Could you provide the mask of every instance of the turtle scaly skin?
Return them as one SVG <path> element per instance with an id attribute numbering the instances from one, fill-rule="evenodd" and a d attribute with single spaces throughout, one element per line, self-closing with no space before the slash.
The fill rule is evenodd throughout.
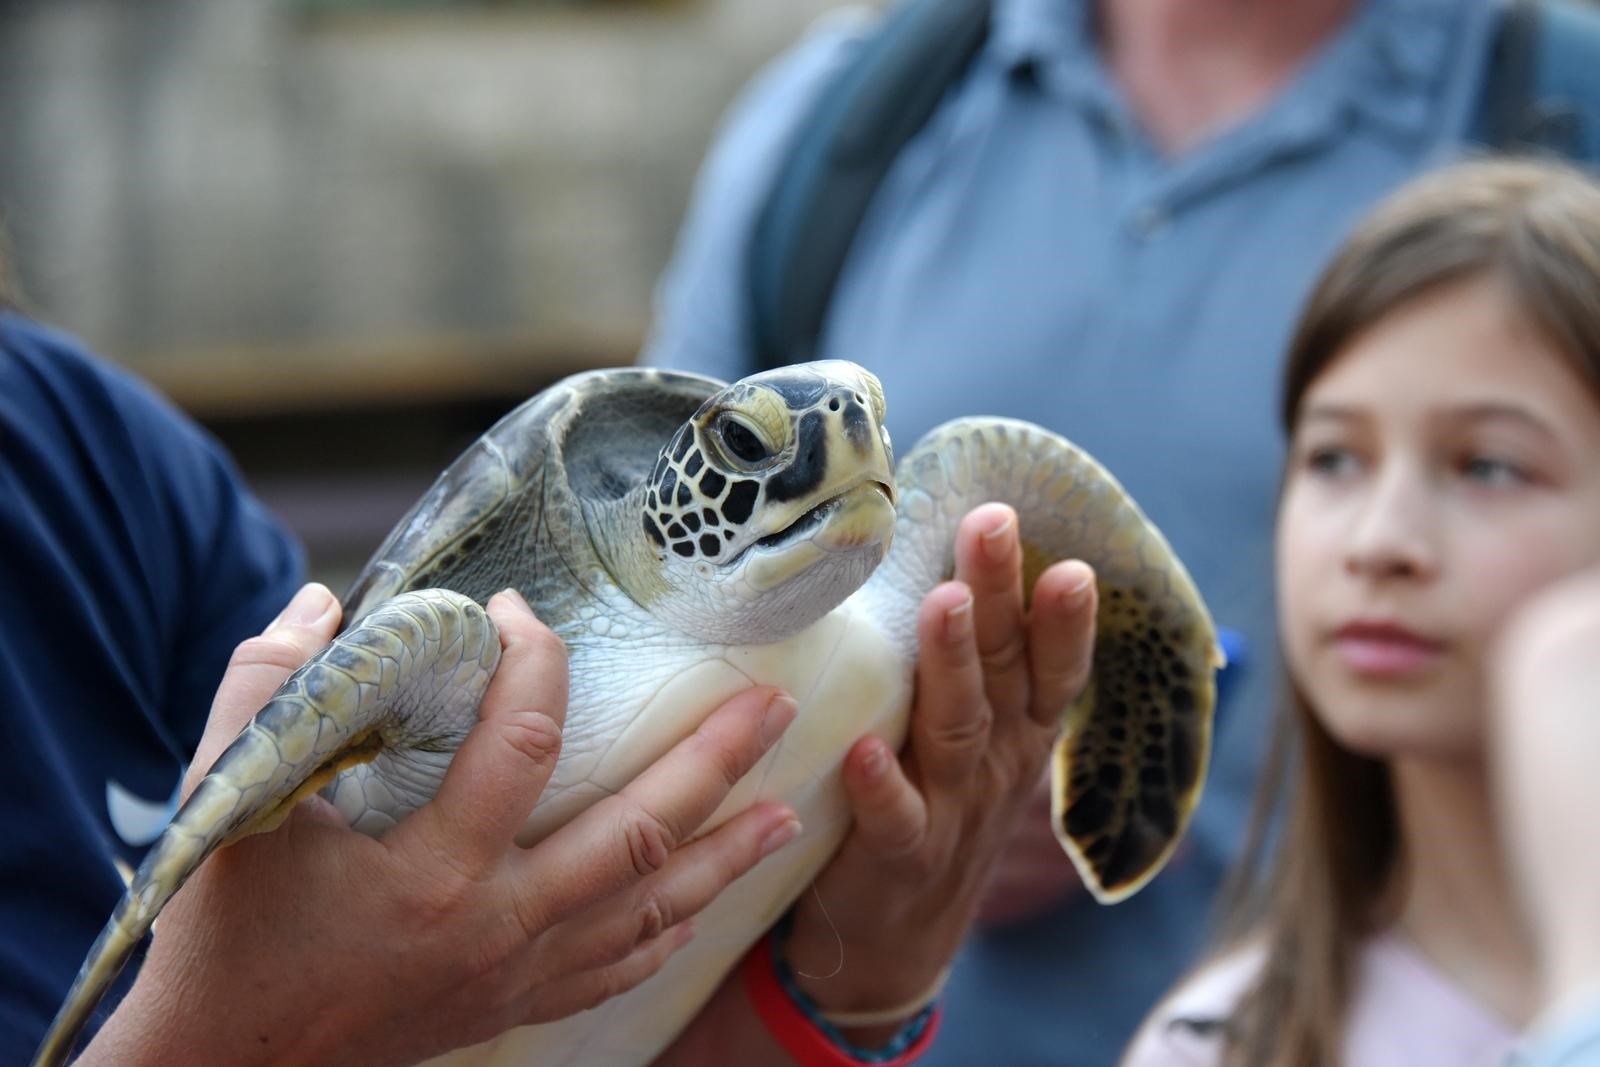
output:
<path id="1" fill-rule="evenodd" d="M 698 376 L 630 369 L 579 374 L 541 393 L 499 422 L 446 471 L 378 551 L 346 598 L 346 632 L 297 672 L 219 760 L 152 850 L 87 960 L 35 1062 L 63 1063 L 94 1004 L 172 894 L 216 846 L 276 825 L 299 798 L 320 787 L 357 830 L 378 835 L 432 797 L 498 662 L 497 635 L 479 603 L 514 585 L 567 646 L 571 668 L 569 708 L 558 767 L 518 839 L 529 845 L 630 781 L 732 695 L 751 684 L 779 684 L 800 702 L 799 717 L 704 827 L 706 831 L 759 798 L 792 804 L 806 832 L 725 891 L 696 921 L 697 936 L 641 987 L 576 1017 L 514 1031 L 436 1062 L 465 1065 L 648 1063 L 701 1007 L 734 963 L 810 883 L 850 828 L 839 771 L 846 750 L 868 732 L 900 745 L 911 703 L 917 604 L 950 571 L 956 523 L 976 503 L 1001 499 L 1017 508 L 1030 579 L 1054 560 L 1080 557 L 1096 567 L 1101 607 L 1090 691 L 1066 710 L 1054 760 L 1056 830 L 1093 893 L 1106 902 L 1131 894 L 1165 863 L 1196 805 L 1209 745 L 1216 644 L 1209 617 L 1178 559 L 1109 474 L 1062 438 L 1025 423 L 979 417 L 946 424 L 916 445 L 895 474 L 878 381 L 854 364 L 832 361 L 773 370 L 727 386 Z"/>

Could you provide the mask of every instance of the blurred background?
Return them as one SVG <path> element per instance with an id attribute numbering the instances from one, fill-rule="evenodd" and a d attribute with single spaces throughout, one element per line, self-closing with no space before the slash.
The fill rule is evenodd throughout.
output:
<path id="1" fill-rule="evenodd" d="M 0 0 L 0 220 L 25 308 L 146 378 L 225 442 L 260 495 L 307 544 L 313 575 L 341 590 L 394 522 L 459 450 L 520 400 L 569 371 L 631 362 L 649 322 L 652 284 L 667 258 L 696 170 L 720 115 L 749 76 L 838 0 L 260 0 Z"/>

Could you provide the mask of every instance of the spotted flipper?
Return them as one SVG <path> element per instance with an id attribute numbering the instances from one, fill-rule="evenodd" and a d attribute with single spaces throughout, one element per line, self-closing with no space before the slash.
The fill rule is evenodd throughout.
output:
<path id="1" fill-rule="evenodd" d="M 1086 692 L 1063 713 L 1063 731 L 1052 756 L 1053 818 L 1056 834 L 1096 898 L 1108 904 L 1133 894 L 1161 868 L 1176 846 L 1198 802 L 1209 752 L 1215 696 L 1214 671 L 1223 662 L 1212 623 L 1194 584 L 1164 539 L 1110 474 L 1067 440 L 1029 423 L 995 418 L 967 418 L 934 429 L 903 459 L 896 473 L 902 500 L 894 545 L 867 592 L 881 600 L 898 599 L 893 636 L 914 648 L 915 611 L 924 593 L 953 572 L 954 529 L 969 509 L 990 500 L 1008 503 L 1018 512 L 1027 590 L 1046 567 L 1061 559 L 1080 558 L 1095 568 L 1100 603 L 1092 675 Z"/>
<path id="2" fill-rule="evenodd" d="M 444 590 L 423 590 L 396 597 L 376 608 L 293 674 L 219 758 L 146 855 L 111 918 L 96 941 L 35 1056 L 34 1067 L 65 1063 L 92 1011 L 169 900 L 214 850 L 243 836 L 275 829 L 299 801 L 327 783 L 340 769 L 367 761 L 381 750 L 457 747 L 476 718 L 477 706 L 499 661 L 498 631 L 484 610 L 472 600 Z"/>

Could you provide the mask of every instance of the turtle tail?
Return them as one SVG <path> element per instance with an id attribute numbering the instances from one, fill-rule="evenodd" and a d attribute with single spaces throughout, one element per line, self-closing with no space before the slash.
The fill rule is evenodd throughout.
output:
<path id="1" fill-rule="evenodd" d="M 1111 474 L 1071 442 L 1030 423 L 996 418 L 967 418 L 945 424 L 924 436 L 899 465 L 900 519 L 889 557 L 873 581 L 911 599 L 910 610 L 892 613 L 914 629 L 916 601 L 952 573 L 955 528 L 970 509 L 989 500 L 1007 503 L 1018 512 L 1027 591 L 1046 566 L 1071 557 L 1088 562 L 1096 572 L 1099 600 L 1092 674 L 1085 692 L 1062 713 L 1062 730 L 1051 759 L 1055 833 L 1091 891 L 1103 904 L 1125 899 L 1157 873 L 1174 850 L 1199 800 L 1210 747 L 1215 694 L 1214 671 L 1224 663 L 1208 610 L 1178 557 Z"/>
<path id="2" fill-rule="evenodd" d="M 213 851 L 244 836 L 277 828 L 300 801 L 326 785 L 341 769 L 366 762 L 387 748 L 457 746 L 471 723 L 501 654 L 497 630 L 485 611 L 469 598 L 442 589 L 403 594 L 385 602 L 294 672 L 221 755 L 147 853 L 87 957 L 33 1060 L 34 1067 L 65 1064 L 93 1011 L 170 899 Z"/>

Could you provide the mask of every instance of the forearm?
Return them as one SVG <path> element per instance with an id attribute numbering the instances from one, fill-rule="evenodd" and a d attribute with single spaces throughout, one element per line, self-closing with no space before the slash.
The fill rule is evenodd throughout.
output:
<path id="1" fill-rule="evenodd" d="M 735 969 L 724 980 L 708 1003 L 679 1036 L 654 1062 L 657 1067 L 697 1067 L 710 1063 L 753 1063 L 786 1065 L 795 1063 L 768 1032 L 745 992 L 739 969 Z"/>
<path id="2" fill-rule="evenodd" d="M 75 1063 L 76 1067 L 157 1067 L 180 1062 L 228 1063 L 240 1067 L 282 1067 L 300 1061 L 297 1054 L 256 1027 L 240 1027 L 230 1036 L 221 1032 L 215 1020 L 204 1019 L 196 1012 L 159 1008 L 135 990 L 111 1015 Z"/>
<path id="3" fill-rule="evenodd" d="M 362 1031 L 347 1003 L 330 999 L 313 1008 L 301 998 L 282 996 L 284 989 L 255 989 L 208 970 L 204 954 L 194 954 L 192 967 L 162 949 L 155 945 L 136 982 L 75 1063 L 79 1067 L 163 1067 L 176 1063 L 226 1063 L 233 1067 L 287 1067 L 306 1063 L 383 1064 L 379 1048 L 351 1040 Z M 163 932 L 170 938 L 182 939 L 189 931 L 170 928 Z M 285 970 L 274 982 L 296 982 L 292 971 Z"/>

